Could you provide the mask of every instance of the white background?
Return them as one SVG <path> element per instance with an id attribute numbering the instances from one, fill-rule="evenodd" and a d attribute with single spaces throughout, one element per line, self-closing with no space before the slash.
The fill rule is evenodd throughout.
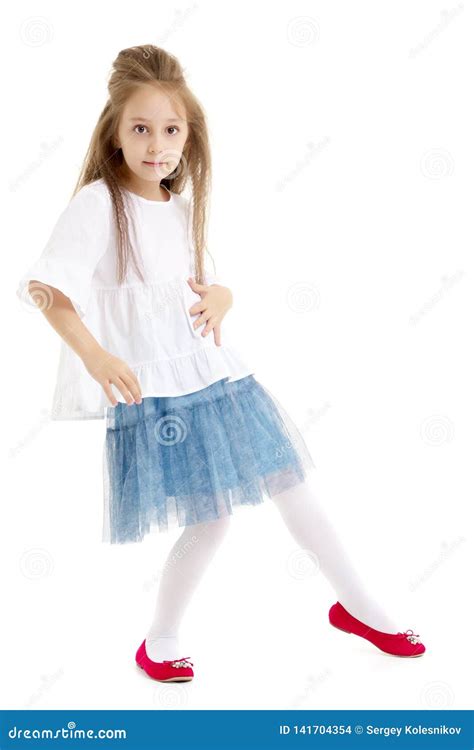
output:
<path id="1" fill-rule="evenodd" d="M 473 436 L 472 321 L 473 317 L 472 136 L 473 9 L 471 3 L 399 2 L 151 2 L 109 2 L 75 5 L 48 2 L 15 4 L 5 25 L 2 158 L 6 212 L 3 224 L 3 427 L 5 464 L 1 528 L 3 631 L 1 640 L 2 708 L 161 709 L 468 708 L 468 656 L 473 622 L 468 614 Z M 326 580 L 309 566 L 296 570 L 290 564 L 297 549 L 269 499 L 260 507 L 242 509 L 190 606 L 182 628 L 183 655 L 190 655 L 197 675 L 192 683 L 158 684 L 135 667 L 134 657 L 152 617 L 161 567 L 179 532 L 151 536 L 139 545 L 107 546 L 101 542 L 103 421 L 51 422 L 49 417 L 60 339 L 39 312 L 27 312 L 14 292 L 21 274 L 43 249 L 58 216 L 70 199 L 93 129 L 107 97 L 106 80 L 118 51 L 139 43 L 160 45 L 180 58 L 189 84 L 208 112 L 214 169 L 209 240 L 218 271 L 233 290 L 235 303 L 223 327 L 254 364 L 256 377 L 278 398 L 302 432 L 317 465 L 317 491 L 368 586 L 403 630 L 419 633 L 428 650 L 420 659 L 402 659 L 384 654 L 366 641 L 330 628 L 326 613 L 337 597 Z"/>

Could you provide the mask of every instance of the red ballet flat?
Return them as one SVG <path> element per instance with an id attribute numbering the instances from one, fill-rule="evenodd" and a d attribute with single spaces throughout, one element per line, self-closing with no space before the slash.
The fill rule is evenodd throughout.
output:
<path id="1" fill-rule="evenodd" d="M 413 633 L 411 629 L 404 632 L 399 632 L 395 634 L 387 633 L 371 628 L 351 615 L 338 601 L 329 609 L 329 621 L 332 626 L 349 633 L 357 635 L 369 641 L 378 648 L 383 651 L 392 655 L 403 657 L 412 657 L 421 656 L 426 650 L 418 635 Z"/>
<path id="2" fill-rule="evenodd" d="M 167 660 L 160 662 L 156 662 L 150 659 L 147 654 L 145 645 L 146 639 L 140 645 L 135 658 L 137 665 L 141 668 L 152 678 L 156 680 L 165 682 L 186 681 L 193 680 L 194 674 L 192 667 L 193 663 L 188 661 L 189 657 L 173 660 Z"/>

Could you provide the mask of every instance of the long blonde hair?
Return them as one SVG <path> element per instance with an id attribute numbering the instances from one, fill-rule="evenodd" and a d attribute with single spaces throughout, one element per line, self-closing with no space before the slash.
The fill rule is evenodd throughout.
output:
<path id="1" fill-rule="evenodd" d="M 204 283 L 204 253 L 206 249 L 207 219 L 207 207 L 211 185 L 211 157 L 206 119 L 202 106 L 186 84 L 182 68 L 177 58 L 163 49 L 152 45 L 141 45 L 121 50 L 115 59 L 108 83 L 109 97 L 94 129 L 73 195 L 86 185 L 100 178 L 106 183 L 112 201 L 117 235 L 117 280 L 120 285 L 124 281 L 130 259 L 143 282 L 143 275 L 137 264 L 137 256 L 130 238 L 129 223 L 125 206 L 130 204 L 128 196 L 122 189 L 120 179 L 121 168 L 124 162 L 122 150 L 115 147 L 114 142 L 123 109 L 127 100 L 137 87 L 145 83 L 157 83 L 185 109 L 189 132 L 180 163 L 173 172 L 161 181 L 171 192 L 182 193 L 190 179 L 192 190 L 189 218 L 192 214 L 192 227 L 187 230 L 192 232 L 192 243 L 194 247 L 194 270 L 197 283 Z"/>

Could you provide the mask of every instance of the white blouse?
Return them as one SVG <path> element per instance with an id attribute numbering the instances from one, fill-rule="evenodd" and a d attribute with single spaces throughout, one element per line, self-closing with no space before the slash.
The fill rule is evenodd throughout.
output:
<path id="1" fill-rule="evenodd" d="M 116 244 L 112 202 L 105 182 L 100 179 L 78 190 L 61 214 L 41 255 L 22 277 L 16 293 L 27 304 L 35 304 L 28 290 L 28 281 L 37 280 L 58 289 L 69 298 L 80 318 L 103 348 L 126 362 L 140 383 L 142 396 L 179 396 L 199 390 L 224 377 L 237 380 L 255 372 L 227 340 L 221 346 L 215 345 L 213 331 L 203 338 L 203 325 L 194 330 L 192 325 L 198 315 L 190 316 L 189 309 L 202 298 L 190 288 L 186 278 L 195 274 L 189 215 L 190 201 L 182 195 L 171 193 L 168 202 L 151 201 L 126 190 L 134 212 L 138 238 L 129 223 L 132 244 L 139 250 L 139 263 L 145 279 L 143 283 L 130 262 L 125 282 L 119 286 L 116 280 Z M 103 419 L 111 404 L 102 387 L 87 371 L 81 359 L 62 339 L 51 413 L 52 420 Z M 205 284 L 219 283 L 216 277 L 205 270 Z M 126 400 L 112 383 L 113 394 L 120 403 Z"/>

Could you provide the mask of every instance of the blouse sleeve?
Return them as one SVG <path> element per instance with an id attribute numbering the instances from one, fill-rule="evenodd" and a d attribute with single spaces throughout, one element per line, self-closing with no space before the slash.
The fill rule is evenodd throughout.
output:
<path id="1" fill-rule="evenodd" d="M 87 184 L 75 194 L 57 220 L 50 237 L 41 254 L 21 278 L 17 290 L 17 295 L 23 300 L 34 301 L 27 287 L 30 280 L 35 280 L 58 289 L 69 298 L 81 318 L 85 315 L 91 290 L 91 281 L 97 264 L 107 250 L 110 233 L 110 217 L 109 206 L 105 195 Z"/>

